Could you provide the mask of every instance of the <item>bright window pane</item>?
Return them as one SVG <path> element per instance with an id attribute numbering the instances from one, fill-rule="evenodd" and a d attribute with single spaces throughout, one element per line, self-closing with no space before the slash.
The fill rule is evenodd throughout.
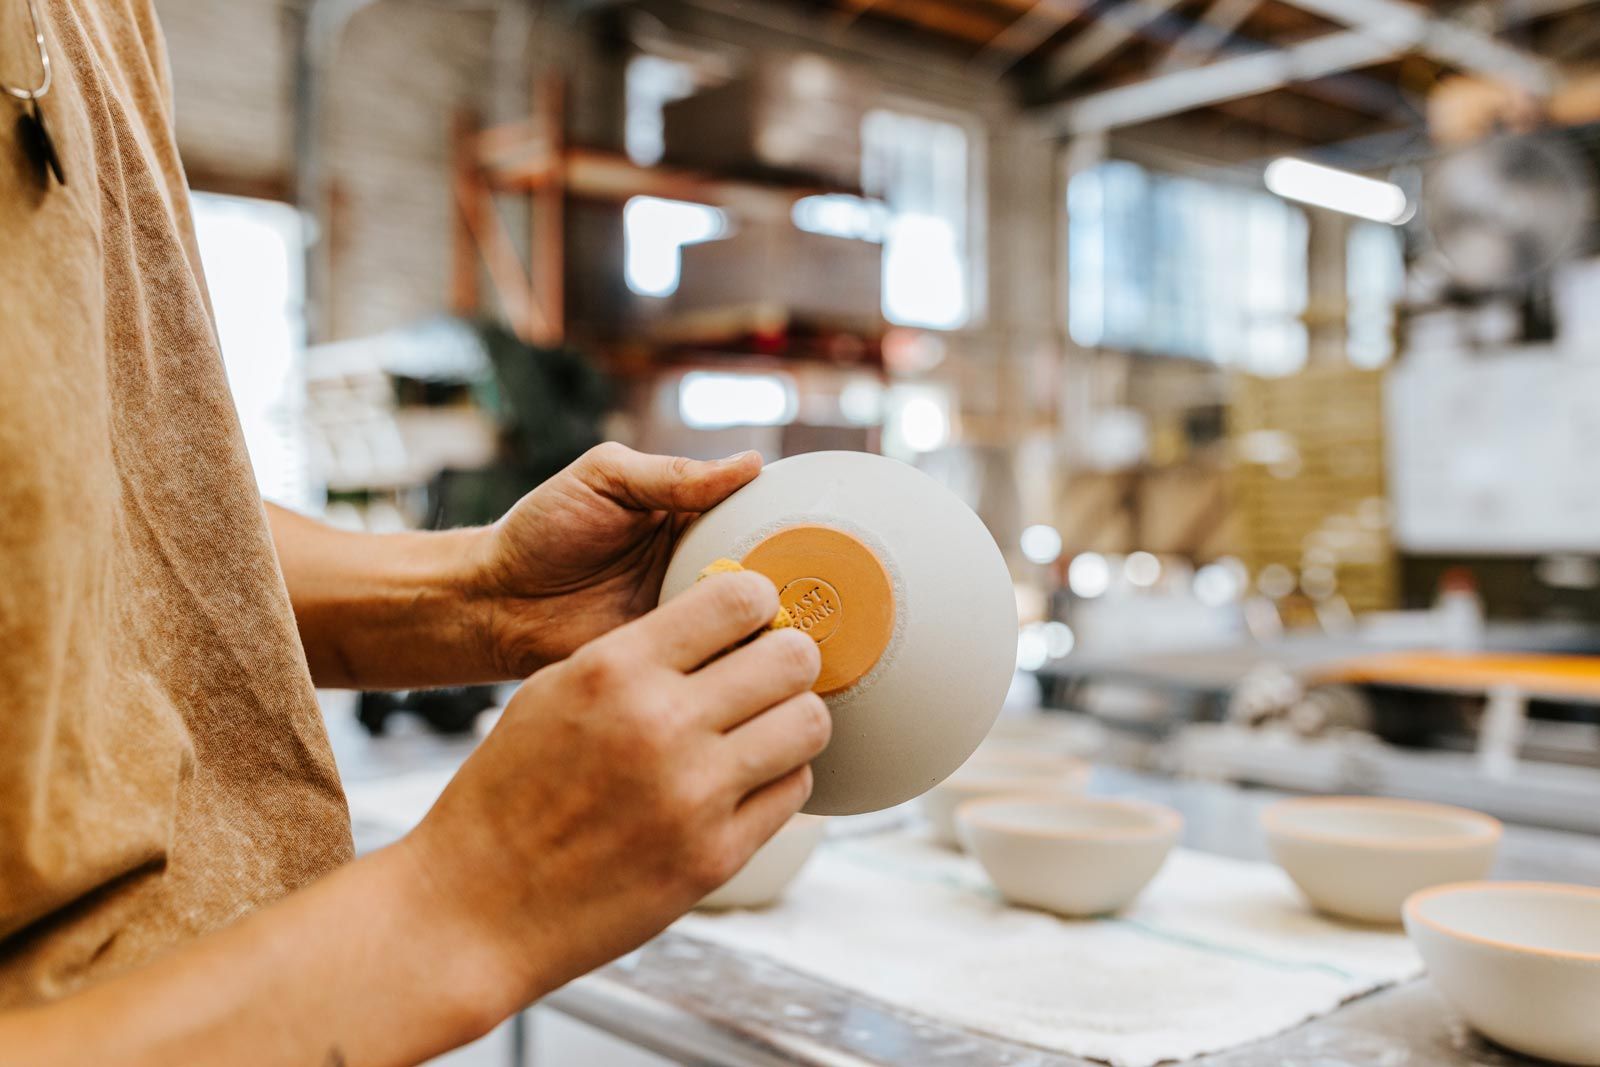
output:
<path id="1" fill-rule="evenodd" d="M 681 268 L 680 248 L 684 245 L 714 239 L 724 234 L 726 226 L 724 213 L 715 208 L 700 204 L 647 197 L 633 197 L 624 207 L 625 278 L 630 290 L 641 295 L 663 297 L 671 295 L 678 287 Z"/>
<path id="2" fill-rule="evenodd" d="M 867 193 L 884 201 L 891 215 L 886 232 L 883 273 L 883 311 L 889 322 L 943 329 L 964 326 L 969 319 L 968 244 L 969 185 L 967 136 L 963 128 L 953 123 L 884 110 L 869 111 L 862 126 L 863 186 Z"/>
<path id="3" fill-rule="evenodd" d="M 1355 365 L 1374 368 L 1387 363 L 1394 354 L 1394 323 L 1396 306 L 1400 299 L 1404 283 L 1404 266 L 1400 231 L 1389 225 L 1371 222 L 1358 222 L 1351 226 L 1347 245 L 1346 268 L 1348 356 Z"/>
<path id="4" fill-rule="evenodd" d="M 302 310 L 303 288 L 301 262 L 303 235 L 300 215 L 288 204 L 198 192 L 192 199 L 196 231 L 228 379 L 255 474 L 264 497 L 298 508 L 314 507 L 303 418 L 305 396 Z"/>
<path id="5" fill-rule="evenodd" d="M 1307 298 L 1307 223 L 1303 212 L 1266 193 L 1181 176 L 1154 174 L 1126 161 L 1112 161 L 1075 175 L 1068 188 L 1069 331 L 1077 344 L 1204 359 L 1262 373 L 1289 373 L 1306 359 L 1306 333 L 1301 317 Z"/>

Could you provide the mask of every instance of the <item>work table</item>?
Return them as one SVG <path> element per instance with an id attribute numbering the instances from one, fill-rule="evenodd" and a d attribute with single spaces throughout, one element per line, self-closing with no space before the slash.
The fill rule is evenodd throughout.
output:
<path id="1" fill-rule="evenodd" d="M 902 1013 L 778 966 L 668 932 L 634 953 L 554 994 L 544 1003 L 645 1047 L 688 1062 L 723 1065 L 811 1065 L 831 1067 L 955 1064 L 1006 1067 L 1085 1067 L 1094 1061 L 1041 1051 Z M 1362 1067 L 1404 1063 L 1408 1067 L 1451 1067 L 1533 1063 L 1495 1048 L 1466 1031 L 1424 978 L 1377 992 L 1267 1041 L 1190 1061 L 1208 1067 L 1277 1067 L 1305 1061 L 1320 1067 Z M 1093 792 L 1136 796 L 1171 805 L 1185 814 L 1185 846 L 1242 859 L 1266 858 L 1255 817 L 1260 807 L 1280 794 L 1215 783 L 1175 781 L 1100 767 L 1091 786 Z M 1600 885 L 1600 838 L 1508 825 L 1495 873 L 1496 878 L 1572 881 Z"/>
<path id="2" fill-rule="evenodd" d="M 911 1067 L 950 1064 L 1002 1067 L 1085 1067 L 1093 1061 L 1042 1051 L 902 1012 L 769 962 L 669 932 L 627 956 L 555 992 L 542 1003 L 653 1052 L 690 1063 L 731 1067 L 860 1067 L 867 1064 Z M 1388 1064 L 1416 1067 L 1484 1067 L 1534 1062 L 1494 1048 L 1468 1032 L 1424 979 L 1381 990 L 1272 1039 L 1190 1061 L 1208 1067 L 1278 1067 L 1291 1062 L 1327 1067 L 1366 1067 Z M 1217 783 L 1173 780 L 1098 767 L 1090 789 L 1095 793 L 1137 796 L 1170 805 L 1184 814 L 1187 847 L 1242 859 L 1266 858 L 1256 819 L 1260 807 L 1281 794 Z M 1600 837 L 1508 824 L 1494 878 L 1600 883 Z M 462 759 L 467 746 L 419 736 L 384 741 L 381 753 L 334 731 L 342 767 L 353 788 L 386 774 L 447 766 Z"/>

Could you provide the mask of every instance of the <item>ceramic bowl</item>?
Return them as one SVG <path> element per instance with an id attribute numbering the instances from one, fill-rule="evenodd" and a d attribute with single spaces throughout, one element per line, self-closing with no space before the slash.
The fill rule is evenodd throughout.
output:
<path id="1" fill-rule="evenodd" d="M 956 810 L 960 837 L 1007 901 L 1079 918 L 1114 912 L 1129 903 L 1157 873 L 1182 830 L 1182 816 L 1169 808 L 1141 801 L 1109 798 L 1072 797 L 1038 793 L 992 797 L 968 801 Z"/>
<path id="2" fill-rule="evenodd" d="M 726 556 L 772 579 L 795 625 L 818 641 L 823 666 L 816 688 L 830 705 L 834 729 L 829 747 L 813 762 L 814 789 L 805 811 L 837 816 L 874 811 L 909 800 L 937 784 L 970 756 L 997 717 L 1015 668 L 1017 623 L 1014 589 L 1004 560 L 981 520 L 956 496 L 915 467 L 867 453 L 819 452 L 782 459 L 695 522 L 682 536 L 663 580 L 662 600 L 684 592 L 710 562 Z"/>
<path id="3" fill-rule="evenodd" d="M 1004 794 L 1058 792 L 1069 795 L 1082 794 L 1092 773 L 1090 765 L 1074 757 L 1045 752 L 1003 751 L 991 750 L 985 744 L 953 774 L 920 798 L 921 810 L 930 823 L 934 840 L 947 847 L 959 847 L 955 813 L 959 805 L 977 798 Z"/>
<path id="4" fill-rule="evenodd" d="M 1498 820 L 1466 809 L 1415 801 L 1369 797 L 1309 797 L 1280 801 L 1263 810 L 1262 821 L 1273 857 L 1317 909 L 1331 915 L 1360 922 L 1390 924 L 1400 923 L 1402 906 L 1410 894 L 1433 885 L 1484 878 L 1492 866 L 1501 831 Z"/>
<path id="5" fill-rule="evenodd" d="M 1600 888 L 1544 883 L 1478 883 L 1434 887 L 1411 896 L 1404 906 L 1405 925 L 1437 988 L 1471 1025 L 1492 1040 L 1515 1051 L 1561 1063 L 1600 1067 Z"/>
<path id="6" fill-rule="evenodd" d="M 696 907 L 710 910 L 766 907 L 776 902 L 789 884 L 798 874 L 824 836 L 826 820 L 817 816 L 797 814 L 775 833 L 728 882 L 702 899 Z"/>

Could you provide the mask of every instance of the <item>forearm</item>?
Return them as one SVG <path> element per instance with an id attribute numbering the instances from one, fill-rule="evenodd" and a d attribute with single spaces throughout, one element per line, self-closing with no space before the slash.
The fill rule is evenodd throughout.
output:
<path id="1" fill-rule="evenodd" d="M 221 1063 L 245 1067 L 327 1067 L 333 1063 L 377 1067 L 418 1063 L 480 1035 L 536 991 L 515 990 L 485 946 L 488 942 L 432 897 L 426 869 L 403 843 L 365 857 L 297 894 L 135 971 L 46 1006 L 0 1015 L 0 1046 L 5 1062 L 51 1064 L 57 1067 Z"/>
<path id="2" fill-rule="evenodd" d="M 501 680 L 502 673 L 489 653 L 481 607 L 466 584 L 483 530 L 382 534 L 347 532 L 270 504 L 266 511 L 312 674 L 318 686 L 354 688 L 408 688 Z"/>

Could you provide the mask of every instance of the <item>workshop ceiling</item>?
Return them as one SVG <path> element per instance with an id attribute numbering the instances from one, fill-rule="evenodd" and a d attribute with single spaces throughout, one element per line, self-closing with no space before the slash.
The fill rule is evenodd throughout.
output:
<path id="1" fill-rule="evenodd" d="M 1429 91 L 1449 73 L 1500 76 L 1533 85 L 1558 62 L 1596 54 L 1600 10 L 1581 0 L 1514 0 L 1502 3 L 1416 3 L 1411 0 L 786 0 L 793 6 L 821 14 L 838 32 L 888 30 L 958 56 L 977 69 L 1014 81 L 1028 107 L 1049 111 L 1066 132 L 1123 126 L 1203 110 L 1205 122 L 1240 125 L 1290 140 L 1316 145 L 1421 125 Z"/>

